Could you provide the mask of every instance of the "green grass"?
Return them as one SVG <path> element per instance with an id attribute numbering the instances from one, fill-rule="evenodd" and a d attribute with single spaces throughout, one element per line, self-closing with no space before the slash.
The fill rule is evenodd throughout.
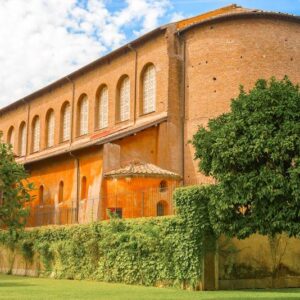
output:
<path id="1" fill-rule="evenodd" d="M 28 299 L 33 300 L 37 299 L 42 300 L 53 299 L 80 299 L 115 300 L 119 299 L 124 300 L 154 300 L 158 299 L 165 300 L 175 300 L 180 299 L 185 300 L 220 299 L 224 300 L 233 299 L 237 299 L 241 300 L 248 299 L 300 299 L 300 289 L 266 290 L 223 291 L 209 292 L 200 292 L 186 291 L 168 288 L 160 288 L 136 286 L 88 281 L 54 280 L 54 279 L 24 277 L 16 276 L 11 276 L 0 274 L 0 299 Z"/>

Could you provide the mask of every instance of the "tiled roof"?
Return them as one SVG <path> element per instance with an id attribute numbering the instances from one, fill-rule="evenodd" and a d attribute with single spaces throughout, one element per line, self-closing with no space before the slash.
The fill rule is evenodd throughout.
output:
<path id="1" fill-rule="evenodd" d="M 193 24 L 212 18 L 223 15 L 236 14 L 234 13 L 249 12 L 253 11 L 255 10 L 251 9 L 244 8 L 235 4 L 233 4 L 213 10 L 190 18 L 181 20 L 175 23 L 178 30 L 180 30 Z"/>
<path id="2" fill-rule="evenodd" d="M 150 163 L 146 163 L 137 161 L 133 161 L 124 167 L 119 169 L 113 170 L 104 174 L 104 177 L 108 178 L 125 177 L 156 177 L 171 178 L 180 179 L 180 175 L 177 174 L 177 173 L 166 170 L 159 167 Z"/>

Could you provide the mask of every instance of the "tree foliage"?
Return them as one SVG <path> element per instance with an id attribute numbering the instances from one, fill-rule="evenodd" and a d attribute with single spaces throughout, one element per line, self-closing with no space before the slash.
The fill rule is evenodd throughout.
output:
<path id="1" fill-rule="evenodd" d="M 255 232 L 265 235 L 273 236 L 279 233 L 285 232 L 291 236 L 296 236 L 300 234 L 300 96 L 299 87 L 291 83 L 286 76 L 283 80 L 279 81 L 273 78 L 269 81 L 261 80 L 257 81 L 254 88 L 247 93 L 241 87 L 239 96 L 231 102 L 231 111 L 209 121 L 208 128 L 200 128 L 193 138 L 192 142 L 195 148 L 195 158 L 200 160 L 199 165 L 200 171 L 215 178 L 217 183 L 211 190 L 211 219 L 215 230 L 220 233 L 244 238 Z"/>
<path id="2" fill-rule="evenodd" d="M 8 228 L 11 233 L 15 232 L 24 227 L 29 211 L 25 206 L 26 202 L 30 201 L 29 191 L 34 187 L 26 181 L 27 175 L 23 165 L 17 164 L 11 146 L 0 141 L 0 226 L 3 227 Z"/>

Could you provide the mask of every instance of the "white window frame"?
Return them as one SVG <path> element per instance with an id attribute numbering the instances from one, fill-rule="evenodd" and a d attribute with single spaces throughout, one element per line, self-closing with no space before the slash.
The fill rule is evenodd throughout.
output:
<path id="1" fill-rule="evenodd" d="M 108 90 L 107 86 L 105 86 L 101 89 L 98 102 L 98 128 L 101 129 L 108 127 Z"/>
<path id="2" fill-rule="evenodd" d="M 130 116 L 130 81 L 128 76 L 126 76 L 122 81 L 120 85 L 119 98 L 119 121 L 124 121 L 129 120 Z"/>
<path id="3" fill-rule="evenodd" d="M 27 130 L 26 125 L 24 122 L 22 125 L 21 123 L 20 136 L 20 156 L 26 156 L 27 137 Z"/>
<path id="4" fill-rule="evenodd" d="M 79 115 L 80 115 L 79 126 L 79 134 L 80 136 L 84 135 L 88 133 L 88 113 L 89 115 L 88 108 L 88 100 L 87 95 L 80 100 Z"/>
<path id="5" fill-rule="evenodd" d="M 143 86 L 142 107 L 142 112 L 143 114 L 147 114 L 155 111 L 156 109 L 156 72 L 155 67 L 152 63 L 151 65 L 147 66 L 143 74 Z"/>
<path id="6" fill-rule="evenodd" d="M 33 139 L 32 144 L 32 152 L 38 152 L 40 149 L 40 121 L 39 117 L 36 117 L 34 120 L 33 126 L 32 131 L 33 129 L 32 136 Z"/>
<path id="7" fill-rule="evenodd" d="M 47 120 L 47 147 L 51 147 L 54 146 L 55 127 L 55 116 L 53 111 L 52 111 L 50 112 L 49 112 Z"/>
<path id="8" fill-rule="evenodd" d="M 14 127 L 10 127 L 9 130 L 8 134 L 8 138 L 7 143 L 11 145 L 13 150 L 14 148 L 15 132 Z"/>
<path id="9" fill-rule="evenodd" d="M 68 141 L 70 140 L 71 132 L 71 105 L 68 103 L 67 102 L 63 108 L 62 117 L 62 142 Z"/>

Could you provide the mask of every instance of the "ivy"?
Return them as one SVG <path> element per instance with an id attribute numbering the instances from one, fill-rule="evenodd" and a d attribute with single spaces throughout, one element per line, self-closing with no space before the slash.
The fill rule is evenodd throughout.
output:
<path id="1" fill-rule="evenodd" d="M 203 256 L 210 245 L 208 240 L 214 240 L 209 221 L 207 209 L 208 200 L 206 187 L 179 188 L 175 194 L 174 199 L 178 213 L 176 216 L 151 218 L 131 219 L 126 220 L 113 218 L 109 221 L 104 221 L 91 224 L 64 226 L 54 226 L 37 228 L 25 231 L 19 239 L 18 242 L 21 247 L 17 247 L 27 262 L 31 262 L 35 259 L 37 263 L 42 265 L 40 275 L 47 276 L 51 275 L 57 278 L 80 279 L 91 279 L 110 282 L 123 282 L 129 284 L 180 286 L 184 288 L 190 287 L 196 289 L 201 281 Z M 10 241 L 8 233 L 0 230 L 0 244 L 6 246 Z"/>

